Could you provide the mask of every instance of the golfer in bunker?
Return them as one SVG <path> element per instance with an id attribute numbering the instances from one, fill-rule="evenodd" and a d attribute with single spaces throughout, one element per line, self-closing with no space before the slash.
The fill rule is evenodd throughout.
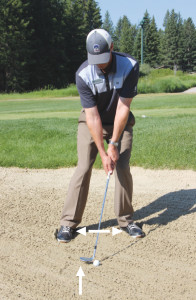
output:
<path id="1" fill-rule="evenodd" d="M 108 32 L 103 29 L 94 29 L 87 36 L 86 43 L 88 58 L 79 68 L 76 73 L 76 84 L 80 96 L 81 104 L 83 108 L 79 117 L 77 141 L 78 161 L 77 167 L 71 180 L 65 201 L 60 222 L 60 229 L 57 235 L 58 242 L 69 242 L 73 238 L 77 227 L 81 222 L 87 199 L 92 169 L 96 157 L 99 152 L 106 175 L 111 171 L 115 177 L 114 211 L 118 222 L 121 228 L 125 230 L 130 236 L 138 238 L 144 237 L 144 231 L 134 223 L 133 217 L 132 196 L 133 186 L 129 163 L 131 155 L 133 131 L 133 127 L 135 123 L 135 118 L 130 110 L 130 106 L 133 98 L 137 93 L 137 86 L 139 71 L 139 66 L 137 61 L 128 54 L 115 52 L 113 50 L 113 43 L 111 37 Z M 108 142 L 108 146 L 105 150 L 104 143 L 104 139 Z"/>

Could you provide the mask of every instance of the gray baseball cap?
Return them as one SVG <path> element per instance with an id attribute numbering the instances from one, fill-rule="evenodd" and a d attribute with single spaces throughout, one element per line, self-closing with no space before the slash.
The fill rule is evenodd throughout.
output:
<path id="1" fill-rule="evenodd" d="M 86 46 L 88 54 L 88 63 L 92 65 L 97 64 L 101 64 L 108 63 L 110 59 L 110 48 L 112 43 L 112 39 L 110 35 L 106 30 L 102 29 L 93 29 L 88 35 L 86 41 Z"/>

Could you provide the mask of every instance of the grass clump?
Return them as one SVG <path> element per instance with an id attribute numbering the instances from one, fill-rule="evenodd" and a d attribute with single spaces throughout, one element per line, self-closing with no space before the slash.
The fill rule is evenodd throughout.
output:
<path id="1" fill-rule="evenodd" d="M 138 88 L 138 93 L 146 94 L 149 93 L 171 93 L 182 92 L 189 88 L 194 87 L 196 86 L 196 75 L 184 74 L 180 71 L 177 71 L 176 75 L 175 76 L 173 71 L 169 69 L 165 69 L 161 70 L 157 69 L 155 70 L 151 70 L 151 72 L 146 76 L 139 79 Z"/>
<path id="2" fill-rule="evenodd" d="M 139 72 L 139 76 L 142 77 L 149 75 L 151 73 L 152 69 L 149 64 L 142 64 L 141 66 L 140 64 Z"/>

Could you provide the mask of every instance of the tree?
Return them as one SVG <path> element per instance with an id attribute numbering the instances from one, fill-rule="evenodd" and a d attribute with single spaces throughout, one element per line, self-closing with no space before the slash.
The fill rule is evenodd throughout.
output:
<path id="1" fill-rule="evenodd" d="M 106 11 L 104 20 L 102 26 L 102 28 L 106 30 L 111 36 L 113 40 L 114 32 L 114 28 L 113 23 L 111 19 L 110 15 L 108 11 Z"/>
<path id="2" fill-rule="evenodd" d="M 6 65 L 7 61 L 6 56 L 6 51 L 5 46 L 6 48 L 6 43 L 5 18 L 5 11 L 4 13 L 5 6 L 5 0 L 0 0 L 0 38 L 0 91 L 5 91 L 6 87 Z"/>
<path id="3" fill-rule="evenodd" d="M 86 33 L 88 33 L 92 30 L 97 28 L 101 28 L 102 24 L 102 19 L 100 11 L 100 9 L 98 6 L 96 1 L 92 0 L 85 0 L 87 1 L 83 1 L 84 7 L 84 20 L 83 20 L 85 24 L 86 28 Z"/>
<path id="4" fill-rule="evenodd" d="M 118 52 L 120 51 L 120 42 L 121 38 L 122 26 L 122 18 L 119 18 L 118 22 L 117 23 L 116 27 L 114 31 L 114 35 L 113 39 L 114 43 L 114 50 Z"/>
<path id="5" fill-rule="evenodd" d="M 167 26 L 170 18 L 170 13 L 168 9 L 167 11 L 164 18 L 163 25 L 166 29 Z"/>
<path id="6" fill-rule="evenodd" d="M 30 41 L 33 52 L 31 63 L 29 70 L 30 78 L 30 90 L 48 87 L 58 87 L 56 88 L 65 87 L 68 83 L 68 73 L 66 72 L 68 64 L 68 34 L 67 29 L 65 5 L 67 5 L 65 1 L 51 0 L 35 0 L 31 2 L 31 15 L 32 21 L 31 25 L 32 29 L 32 35 Z"/>
<path id="7" fill-rule="evenodd" d="M 164 43 L 165 39 L 165 32 L 161 29 L 160 28 L 158 32 L 159 38 L 159 64 L 163 64 L 164 63 L 165 47 Z"/>
<path id="8" fill-rule="evenodd" d="M 167 13 L 164 22 L 165 29 L 164 40 L 164 50 L 163 48 L 164 54 L 164 64 L 171 68 L 173 67 L 176 71 L 177 67 L 177 64 L 179 67 L 182 56 L 182 20 L 180 14 L 176 14 L 174 10 L 173 9 L 169 15 L 167 11 Z"/>
<path id="9" fill-rule="evenodd" d="M 183 55 L 182 70 L 185 71 L 196 71 L 196 30 L 193 22 L 191 18 L 188 18 L 188 19 L 184 21 L 183 28 Z"/>
<path id="10" fill-rule="evenodd" d="M 122 20 L 121 35 L 120 42 L 120 46 L 119 48 L 120 52 L 124 52 L 126 53 L 133 54 L 133 47 L 136 33 L 136 29 L 135 26 L 131 26 L 131 24 L 127 17 L 125 16 L 123 16 Z"/>
<path id="11" fill-rule="evenodd" d="M 143 59 L 145 64 L 146 62 L 146 58 L 148 55 L 148 49 L 147 44 L 148 42 L 147 37 L 148 39 L 148 33 L 150 29 L 151 19 L 149 14 L 147 10 L 146 11 L 143 18 L 144 19 L 143 34 Z"/>
<path id="12" fill-rule="evenodd" d="M 154 16 L 152 19 L 152 20 L 149 25 L 148 31 L 146 32 L 145 43 L 146 50 L 145 52 L 146 54 L 145 59 L 145 63 L 150 64 L 150 66 L 154 67 L 158 64 L 159 60 L 159 46 L 160 42 L 159 40 L 159 36 L 156 25 Z"/>
<path id="13" fill-rule="evenodd" d="M 31 21 L 28 17 L 28 11 L 30 3 L 29 1 L 17 0 L 12 0 L 6 1 L 0 0 L 0 11 L 1 15 L 0 28 L 0 73 L 1 71 L 0 79 L 1 81 L 0 86 L 1 90 L 3 90 L 7 92 L 12 91 L 24 91 L 27 87 L 29 82 L 28 69 L 28 64 L 30 60 L 31 55 L 31 51 L 29 41 L 29 35 L 32 33 L 29 29 L 29 25 Z"/>
<path id="14" fill-rule="evenodd" d="M 80 64 L 86 59 L 86 44 L 87 26 L 84 21 L 84 17 L 86 13 L 86 8 L 83 1 L 79 0 L 74 1 L 72 0 L 68 0 L 66 10 L 66 19 L 67 35 L 68 35 L 65 41 L 66 43 L 67 54 L 68 62 L 67 66 L 66 71 L 68 78 L 68 82 L 71 83 L 75 82 L 75 73 Z"/>
<path id="15" fill-rule="evenodd" d="M 137 29 L 137 33 L 136 35 L 134 44 L 133 49 L 133 56 L 139 61 L 137 62 L 141 62 L 141 28 L 139 28 Z"/>

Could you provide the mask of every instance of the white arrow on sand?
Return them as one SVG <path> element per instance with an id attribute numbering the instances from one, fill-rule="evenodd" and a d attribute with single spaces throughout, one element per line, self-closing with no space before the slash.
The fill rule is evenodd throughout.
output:
<path id="1" fill-rule="evenodd" d="M 82 295 L 82 277 L 85 276 L 85 275 L 81 267 L 80 267 L 78 271 L 76 276 L 80 277 L 79 278 L 79 295 Z"/>
<path id="2" fill-rule="evenodd" d="M 110 230 L 90 230 L 87 232 L 92 233 L 110 233 Z"/>
<path id="3" fill-rule="evenodd" d="M 122 232 L 123 231 L 116 228 L 112 227 L 112 236 L 113 236 Z"/>
<path id="4" fill-rule="evenodd" d="M 85 236 L 86 236 L 86 227 L 82 228 L 76 231 L 79 233 Z"/>
<path id="5" fill-rule="evenodd" d="M 110 230 L 98 230 L 100 231 L 96 230 L 90 230 L 87 232 L 92 233 L 98 233 L 96 232 L 103 233 L 110 233 Z M 112 236 L 113 236 L 122 232 L 123 231 L 116 228 L 112 227 Z M 76 231 L 79 233 L 85 236 L 86 236 L 86 227 L 84 227 L 82 228 Z"/>

